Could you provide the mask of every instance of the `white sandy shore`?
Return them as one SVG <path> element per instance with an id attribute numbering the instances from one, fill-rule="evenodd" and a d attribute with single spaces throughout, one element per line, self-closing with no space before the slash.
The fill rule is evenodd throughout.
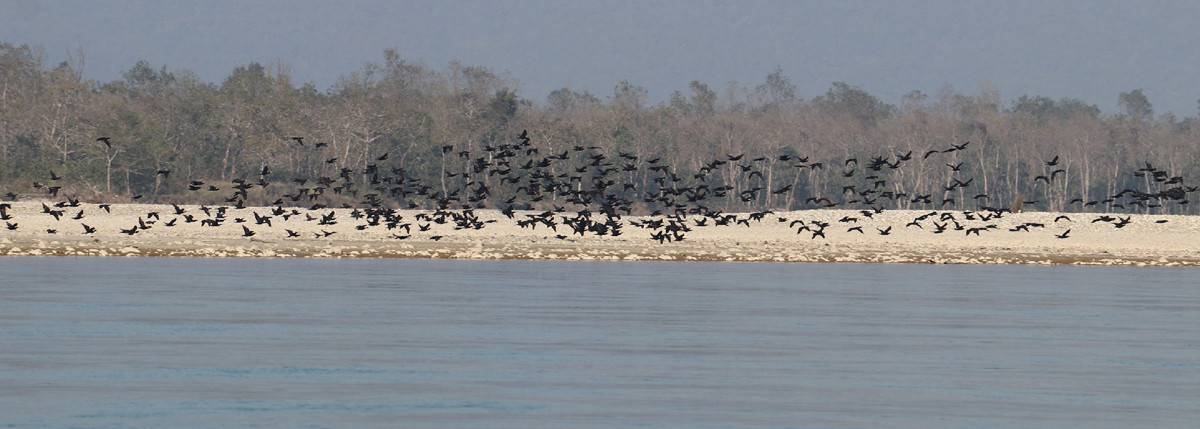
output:
<path id="1" fill-rule="evenodd" d="M 379 225 L 362 227 L 367 221 L 351 218 L 351 209 L 297 210 L 300 214 L 286 219 L 273 215 L 270 226 L 255 224 L 254 214 L 269 215 L 272 208 L 227 209 L 226 221 L 218 226 L 203 226 L 198 220 L 211 218 L 194 205 L 181 207 L 198 222 L 187 223 L 170 205 L 114 204 L 108 213 L 96 204 L 85 203 L 77 207 L 53 208 L 64 212 L 59 221 L 43 211 L 43 202 L 12 202 L 5 223 L 16 223 L 17 230 L 0 228 L 0 255 L 271 257 L 389 257 L 412 258 L 757 261 L 799 262 L 1004 263 L 1200 266 L 1200 216 L 1110 215 L 1130 219 L 1126 225 L 1117 229 L 1115 222 L 1093 221 L 1102 214 L 1088 213 L 1066 214 L 1071 219 L 1054 221 L 1061 213 L 1007 213 L 1001 219 L 969 220 L 963 211 L 940 211 L 918 223 L 922 226 L 904 226 L 927 211 L 888 210 L 868 217 L 855 210 L 821 210 L 772 213 L 748 224 L 697 227 L 693 221 L 684 241 L 661 243 L 650 238 L 652 230 L 629 226 L 629 221 L 657 218 L 624 217 L 621 236 L 574 235 L 562 224 L 556 232 L 544 226 L 522 228 L 495 209 L 474 211 L 480 220 L 493 222 L 480 229 L 455 229 L 452 221 L 442 224 L 414 220 L 420 211 L 399 211 L 403 223 L 411 223 L 411 233 Z M 795 221 L 828 223 L 823 239 L 791 225 Z M 964 229 L 954 230 L 952 222 L 943 234 L 932 233 L 944 212 L 953 216 Z M 333 211 L 337 224 L 320 226 L 314 219 Z M 131 235 L 121 233 L 139 224 L 139 219 L 150 227 Z M 1020 231 L 1009 230 L 1025 223 L 1043 224 Z M 967 235 L 966 229 L 981 227 L 979 235 Z M 243 225 L 255 232 L 251 237 L 244 236 Z M 536 212 L 516 212 L 517 220 Z M 846 216 L 857 218 L 857 222 L 838 222 Z M 86 235 L 82 223 L 97 229 Z M 429 231 L 419 231 L 417 225 L 429 224 Z M 299 237 L 288 237 L 287 229 L 299 233 Z M 574 213 L 555 213 L 556 220 Z M 861 225 L 863 233 L 846 230 Z M 878 232 L 891 226 L 889 236 Z M 147 217 L 152 212 L 159 214 L 157 220 Z M 1067 239 L 1057 236 L 1070 229 Z M 174 227 L 164 225 L 176 218 Z M 72 219 L 82 210 L 82 219 Z"/>

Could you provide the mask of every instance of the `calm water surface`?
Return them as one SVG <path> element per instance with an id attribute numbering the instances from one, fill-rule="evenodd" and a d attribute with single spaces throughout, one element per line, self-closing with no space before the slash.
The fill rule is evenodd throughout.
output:
<path id="1" fill-rule="evenodd" d="M 0 258 L 0 427 L 918 427 L 1193 427 L 1200 418 L 1200 273 L 1196 269 L 996 266 L 508 261 L 87 258 Z"/>

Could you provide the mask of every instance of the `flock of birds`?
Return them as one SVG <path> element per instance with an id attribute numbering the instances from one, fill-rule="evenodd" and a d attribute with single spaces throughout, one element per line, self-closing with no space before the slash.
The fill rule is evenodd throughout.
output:
<path id="1" fill-rule="evenodd" d="M 647 159 L 631 153 L 604 154 L 598 147 L 574 146 L 550 153 L 534 145 L 524 130 L 513 143 L 482 146 L 482 153 L 442 145 L 442 179 L 437 183 L 424 183 L 405 170 L 385 165 L 390 155 L 384 152 L 363 169 L 336 168 L 337 157 L 324 160 L 336 174 L 313 178 L 293 178 L 284 186 L 272 185 L 272 168 L 263 165 L 256 180 L 238 179 L 218 184 L 187 178 L 187 192 L 218 194 L 225 204 L 187 208 L 174 203 L 170 212 L 147 211 L 121 233 L 132 236 L 155 227 L 170 228 L 184 223 L 213 228 L 231 222 L 239 225 L 243 237 L 253 237 L 276 224 L 296 219 L 317 225 L 312 239 L 326 239 L 337 233 L 331 226 L 343 221 L 336 208 L 345 209 L 356 230 L 385 229 L 388 237 L 403 240 L 415 236 L 437 241 L 444 237 L 433 225 L 451 225 L 455 230 L 481 229 L 498 220 L 479 218 L 476 209 L 495 208 L 521 228 L 546 228 L 559 240 L 575 236 L 621 236 L 636 227 L 656 243 L 681 242 L 697 227 L 742 227 L 773 220 L 815 240 L 825 238 L 828 231 L 844 229 L 843 233 L 891 235 L 895 228 L 918 228 L 937 235 L 956 230 L 968 236 L 995 231 L 1026 232 L 1054 227 L 1054 237 L 1069 239 L 1073 222 L 1067 214 L 1054 219 L 1053 225 L 1029 222 L 1002 228 L 994 221 L 1021 207 L 1000 208 L 988 205 L 988 194 L 975 194 L 976 210 L 945 210 L 958 204 L 953 195 L 970 195 L 974 179 L 960 176 L 964 170 L 954 153 L 968 149 L 968 142 L 926 152 L 918 159 L 913 152 L 845 159 L 836 164 L 846 184 L 839 195 L 806 197 L 803 208 L 850 208 L 858 214 L 833 221 L 789 219 L 770 210 L 727 212 L 761 203 L 766 193 L 779 197 L 796 196 L 795 182 L 771 187 L 761 167 L 766 161 L 784 163 L 796 169 L 826 169 L 826 164 L 795 155 L 749 158 L 744 154 L 730 154 L 706 163 L 694 173 L 683 175 L 657 157 Z M 1071 205 L 1150 209 L 1165 203 L 1188 204 L 1187 196 L 1200 188 L 1186 186 L 1183 179 L 1147 164 L 1132 174 L 1156 182 L 1164 190 L 1152 193 L 1128 189 L 1101 201 L 1072 200 Z M 88 208 L 76 198 L 59 195 L 61 176 L 50 171 L 48 184 L 33 183 L 34 195 L 43 200 L 41 215 L 53 217 L 55 222 L 78 221 L 78 225 L 45 229 L 49 235 L 72 230 L 87 236 L 99 229 L 86 223 Z M 944 162 L 951 176 L 940 195 L 902 192 L 888 178 L 888 171 L 901 169 L 910 162 Z M 872 225 L 869 230 L 859 223 L 902 204 L 920 213 L 904 225 Z M 282 187 L 287 190 L 266 207 L 246 208 L 251 191 L 262 193 Z M 1034 182 L 1056 182 L 1064 172 L 1057 156 L 1045 162 L 1047 174 L 1034 177 Z M 0 203 L 0 217 L 7 230 L 19 230 L 21 223 L 11 212 L 11 203 Z M 1102 214 L 1092 220 L 1123 229 L 1133 218 Z M 327 145 L 293 136 L 286 142 L 303 151 Z M 281 237 L 300 239 L 309 236 L 285 227 Z M 96 140 L 110 148 L 117 143 L 107 136 Z M 163 180 L 170 180 L 171 170 L 157 170 Z M 97 210 L 111 211 L 110 204 L 94 204 Z M 5 196 L 13 201 L 25 197 L 11 192 Z M 402 209 L 419 211 L 407 219 Z M 447 160 L 462 159 L 451 163 L 453 171 L 447 171 Z"/>

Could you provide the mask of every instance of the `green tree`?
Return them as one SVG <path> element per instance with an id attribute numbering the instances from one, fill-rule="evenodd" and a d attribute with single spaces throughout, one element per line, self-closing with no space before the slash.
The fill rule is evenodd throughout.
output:
<path id="1" fill-rule="evenodd" d="M 628 113 L 640 113 L 644 108 L 648 93 L 646 89 L 640 86 L 633 84 L 626 80 L 621 80 L 615 87 L 612 102 L 614 106 Z"/>
<path id="2" fill-rule="evenodd" d="M 1118 105 L 1126 116 L 1142 119 L 1153 117 L 1153 107 L 1149 100 L 1144 94 L 1141 88 L 1128 92 L 1119 93 Z"/>
<path id="3" fill-rule="evenodd" d="M 175 75 L 167 70 L 165 65 L 159 70 L 155 70 L 146 60 L 139 60 L 130 70 L 124 71 L 121 74 L 131 93 L 153 97 L 164 95 L 167 90 L 175 83 Z"/>
<path id="4" fill-rule="evenodd" d="M 765 83 L 756 88 L 766 94 L 767 103 L 773 106 L 778 107 L 791 104 L 796 101 L 796 88 L 784 74 L 782 68 L 777 66 L 775 70 L 767 76 Z"/>
<path id="5" fill-rule="evenodd" d="M 1056 102 L 1051 98 L 1043 96 L 1031 97 L 1024 95 L 1014 101 L 1009 112 L 1029 114 L 1043 124 L 1052 121 L 1066 121 L 1077 116 L 1098 117 L 1101 109 L 1094 105 L 1090 105 L 1078 99 L 1063 98 Z"/>
<path id="6" fill-rule="evenodd" d="M 547 107 L 554 111 L 563 112 L 578 108 L 583 108 L 588 109 L 597 107 L 602 103 L 599 99 L 586 90 L 582 92 L 577 92 L 567 88 L 561 88 L 551 92 L 547 97 Z"/>
<path id="7" fill-rule="evenodd" d="M 710 89 L 707 85 L 698 81 L 694 80 L 688 85 L 692 92 L 690 103 L 695 114 L 702 116 L 712 116 L 716 111 L 716 104 L 717 96 L 715 92 Z"/>
<path id="8" fill-rule="evenodd" d="M 864 127 L 872 127 L 878 122 L 890 118 L 895 112 L 895 107 L 882 102 L 874 96 L 859 88 L 843 82 L 834 82 L 832 87 L 824 95 L 814 100 L 814 104 L 823 112 L 835 117 L 845 117 L 852 118 Z"/>

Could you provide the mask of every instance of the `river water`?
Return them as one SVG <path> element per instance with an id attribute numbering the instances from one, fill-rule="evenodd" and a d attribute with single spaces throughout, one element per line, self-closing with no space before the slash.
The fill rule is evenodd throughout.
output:
<path id="1" fill-rule="evenodd" d="M 389 427 L 428 428 L 645 427 L 658 428 L 751 427 L 1194 427 L 1200 414 L 1200 270 L 1179 268 L 511 261 L 122 258 L 9 258 L 0 258 L 0 427 Z"/>

